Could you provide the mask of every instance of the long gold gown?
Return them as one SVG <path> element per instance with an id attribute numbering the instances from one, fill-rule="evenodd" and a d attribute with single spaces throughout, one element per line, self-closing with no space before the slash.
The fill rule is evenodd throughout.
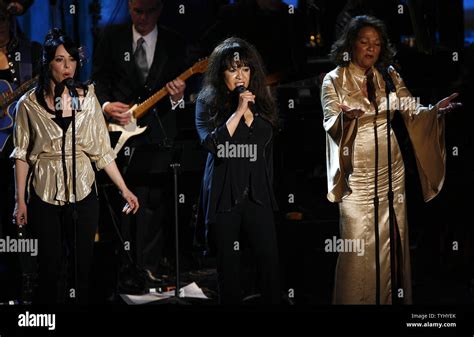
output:
<path id="1" fill-rule="evenodd" d="M 338 67 L 325 76 L 322 87 L 321 98 L 324 115 L 324 127 L 326 131 L 326 140 L 328 191 L 327 197 L 330 202 L 339 202 L 340 216 L 340 235 L 342 240 L 359 240 L 364 246 L 364 254 L 353 252 L 343 252 L 339 254 L 336 268 L 333 304 L 376 304 L 376 264 L 374 211 L 375 179 L 377 173 L 379 203 L 378 218 L 379 230 L 380 304 L 391 304 L 390 241 L 388 215 L 388 173 L 386 124 L 386 104 L 385 83 L 381 74 L 374 67 L 374 82 L 378 114 L 366 96 L 366 77 L 363 70 L 351 63 L 346 67 Z M 406 99 L 412 97 L 399 74 L 391 67 L 389 73 L 395 83 L 396 93 L 390 93 L 390 106 L 394 108 L 398 105 L 412 142 L 425 201 L 431 200 L 442 188 L 445 171 L 444 119 L 434 106 L 424 107 Z M 404 164 L 395 134 L 391 131 L 392 180 L 394 195 L 394 208 L 400 236 L 401 249 L 400 268 L 402 272 L 402 284 L 396 294 L 407 304 L 412 302 L 409 244 L 405 197 Z M 343 116 L 339 104 L 344 104 L 352 108 L 360 108 L 366 113 L 358 119 L 348 120 Z M 376 133 L 378 146 L 378 169 L 376 173 L 376 146 L 375 137 Z M 395 109 L 391 108 L 391 118 Z"/>

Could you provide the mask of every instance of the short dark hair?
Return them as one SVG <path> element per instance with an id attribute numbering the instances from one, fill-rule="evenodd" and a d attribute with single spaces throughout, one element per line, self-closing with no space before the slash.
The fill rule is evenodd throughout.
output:
<path id="1" fill-rule="evenodd" d="M 372 27 L 379 33 L 381 40 L 381 49 L 379 57 L 375 65 L 385 68 L 389 66 L 392 61 L 396 51 L 389 40 L 385 24 L 380 20 L 372 16 L 362 15 L 353 18 L 346 27 L 339 39 L 333 44 L 329 55 L 331 60 L 338 66 L 347 66 L 352 58 L 352 52 L 360 30 L 366 27 Z M 347 59 L 347 55 L 349 55 L 349 59 Z"/>

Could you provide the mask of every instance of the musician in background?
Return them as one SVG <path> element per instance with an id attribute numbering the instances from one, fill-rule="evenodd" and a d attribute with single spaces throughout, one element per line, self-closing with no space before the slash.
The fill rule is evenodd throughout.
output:
<path id="1" fill-rule="evenodd" d="M 165 271 L 160 266 L 160 259 L 163 255 L 165 229 L 164 224 L 170 206 L 172 191 L 167 180 L 160 176 L 168 173 L 173 151 L 171 150 L 176 132 L 176 114 L 183 102 L 185 86 L 184 81 L 175 78 L 184 68 L 185 47 L 183 41 L 177 34 L 157 23 L 163 8 L 163 0 L 129 0 L 128 4 L 131 23 L 106 27 L 102 33 L 95 52 L 92 77 L 96 84 L 97 95 L 107 119 L 121 125 L 128 125 L 131 116 L 128 110 L 134 103 L 138 103 L 165 86 L 169 93 L 169 97 L 165 97 L 137 123 L 142 126 L 147 126 L 147 130 L 142 134 L 134 137 L 127 143 L 123 152 L 125 161 L 123 171 L 139 197 L 142 207 L 135 218 L 136 226 L 130 227 L 129 219 L 122 219 L 122 235 L 131 245 L 131 250 L 139 267 L 139 274 L 143 278 L 134 279 L 130 275 L 129 260 L 123 255 L 119 287 L 128 292 L 136 291 L 140 292 L 140 279 L 151 285 L 161 282 L 160 273 Z M 136 231 L 135 236 L 130 233 L 131 227 Z M 172 218 L 166 222 L 172 223 Z"/>
<path id="2" fill-rule="evenodd" d="M 31 41 L 19 31 L 18 27 L 15 23 L 13 13 L 21 14 L 31 5 L 32 1 L 12 2 L 0 1 L 0 87 L 3 94 L 11 91 L 10 87 L 14 90 L 22 84 L 27 82 L 36 75 L 35 69 L 40 57 L 41 49 L 40 44 Z M 14 190 L 12 162 L 7 158 L 13 147 L 11 136 L 13 129 L 14 112 L 16 101 L 12 100 L 9 104 L 2 104 L 0 114 L 0 192 L 0 225 L 0 237 L 11 236 L 17 237 L 16 228 L 7 225 L 11 224 L 11 216 L 14 204 Z M 21 299 L 25 302 L 30 302 L 32 298 L 32 293 L 35 282 L 36 269 L 35 258 L 27 253 L 21 253 L 19 262 L 16 255 L 6 264 L 11 266 L 13 270 L 18 270 L 17 264 L 20 263 L 21 279 Z M 8 275 L 13 277 L 14 273 L 9 271 Z M 14 11 L 11 6 L 15 6 Z M 27 230 L 25 235 L 29 234 Z"/>

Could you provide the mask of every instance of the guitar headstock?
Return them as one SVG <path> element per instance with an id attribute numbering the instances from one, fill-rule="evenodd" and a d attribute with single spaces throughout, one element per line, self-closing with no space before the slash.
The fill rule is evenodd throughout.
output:
<path id="1" fill-rule="evenodd" d="M 195 63 L 191 68 L 192 72 L 195 73 L 203 73 L 207 70 L 208 64 L 208 58 L 205 58 Z"/>

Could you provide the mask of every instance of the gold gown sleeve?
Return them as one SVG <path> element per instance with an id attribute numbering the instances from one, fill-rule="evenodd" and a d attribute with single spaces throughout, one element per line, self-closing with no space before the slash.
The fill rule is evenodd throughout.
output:
<path id="1" fill-rule="evenodd" d="M 341 87 L 336 87 L 334 81 L 336 77 L 340 77 L 341 73 L 336 72 L 342 68 L 337 68 L 336 70 L 326 75 L 323 81 L 321 92 L 321 99 L 324 117 L 323 126 L 326 132 L 326 160 L 328 180 L 328 192 L 327 197 L 330 202 L 340 202 L 343 197 L 350 194 L 351 190 L 347 180 L 349 175 L 352 171 L 353 144 L 357 131 L 357 120 L 347 120 L 341 110 L 339 104 L 344 103 L 344 94 Z"/>
<path id="2" fill-rule="evenodd" d="M 414 100 L 407 100 L 415 104 L 400 104 L 400 110 L 409 134 L 410 139 L 413 146 L 423 193 L 424 201 L 427 202 L 434 198 L 440 191 L 443 185 L 445 177 L 446 154 L 445 143 L 445 121 L 444 116 L 438 114 L 438 110 L 436 106 L 429 105 L 428 107 L 424 107 Z M 391 67 L 389 72 L 394 82 L 396 89 L 398 98 L 413 98 L 399 74 Z"/>
<path id="3" fill-rule="evenodd" d="M 111 146 L 109 135 L 101 107 L 94 92 L 94 87 L 90 84 L 89 89 L 92 99 L 91 103 L 93 123 L 90 124 L 94 126 L 90 128 L 91 135 L 90 139 L 95 141 L 90 142 L 88 146 L 84 148 L 84 151 L 87 155 L 95 164 L 97 170 L 101 170 L 114 160 L 116 156 Z"/>

